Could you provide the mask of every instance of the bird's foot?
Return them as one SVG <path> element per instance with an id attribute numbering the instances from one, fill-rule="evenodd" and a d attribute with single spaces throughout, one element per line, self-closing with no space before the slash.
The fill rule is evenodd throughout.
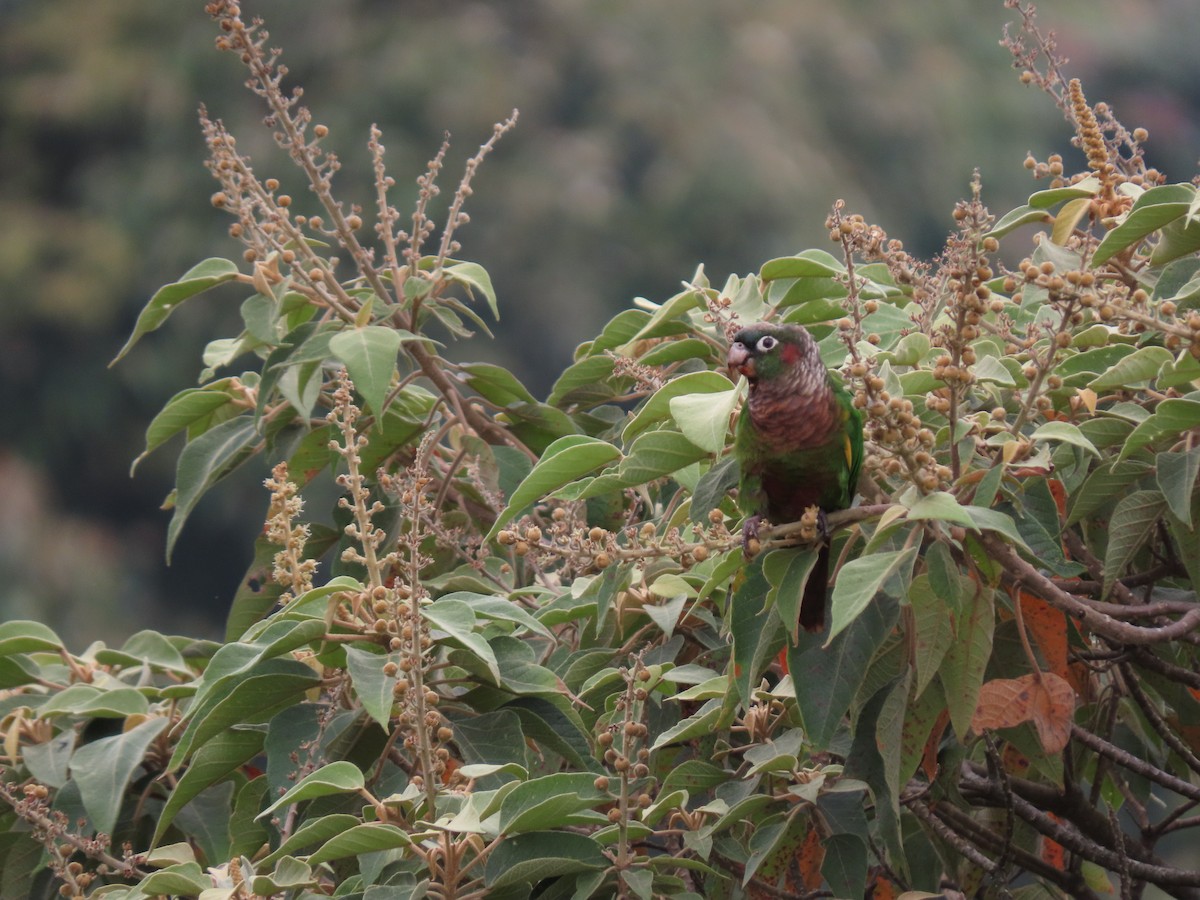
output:
<path id="1" fill-rule="evenodd" d="M 755 515 L 746 519 L 742 526 L 743 546 L 743 554 L 748 559 L 756 555 L 760 548 L 758 533 L 762 519 L 762 515 Z"/>
<path id="2" fill-rule="evenodd" d="M 830 537 L 830 530 L 826 513 L 824 509 L 818 508 L 817 519 L 817 529 L 818 535 L 821 541 L 828 541 Z"/>

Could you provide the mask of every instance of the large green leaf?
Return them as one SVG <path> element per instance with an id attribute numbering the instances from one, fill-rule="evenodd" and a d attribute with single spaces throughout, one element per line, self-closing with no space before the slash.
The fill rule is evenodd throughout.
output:
<path id="1" fill-rule="evenodd" d="M 506 794 L 500 806 L 498 824 L 501 833 L 511 835 L 560 827 L 565 817 L 585 809 L 590 809 L 608 800 L 608 794 L 597 789 L 595 785 L 595 775 L 587 772 L 561 772 L 522 782 Z"/>
<path id="2" fill-rule="evenodd" d="M 308 865 L 316 866 L 333 860 L 397 848 L 410 846 L 413 842 L 412 838 L 400 828 L 394 825 L 371 822 L 358 825 L 335 836 L 307 858 Z"/>
<path id="3" fill-rule="evenodd" d="M 340 760 L 326 765 L 304 777 L 295 785 L 259 814 L 258 819 L 266 817 L 281 808 L 299 802 L 338 793 L 353 793 L 363 789 L 365 782 L 362 771 L 350 761 Z"/>
<path id="4" fill-rule="evenodd" d="M 204 790 L 230 773 L 261 752 L 265 736 L 261 730 L 230 730 L 217 736 L 200 749 L 177 782 L 158 818 L 151 846 L 156 847 L 180 810 Z"/>
<path id="5" fill-rule="evenodd" d="M 494 538 L 497 532 L 524 508 L 570 482 L 590 473 L 620 457 L 620 449 L 605 441 L 581 435 L 567 435 L 556 440 L 548 446 L 529 474 L 513 492 L 487 537 Z"/>
<path id="6" fill-rule="evenodd" d="M 489 856 L 484 873 L 485 881 L 492 890 L 524 884 L 533 884 L 567 874 L 602 870 L 608 867 L 609 861 L 600 845 L 592 837 L 561 831 L 534 831 L 513 836 L 502 842 Z"/>
<path id="7" fill-rule="evenodd" d="M 442 598 L 421 609 L 422 616 L 432 628 L 445 632 L 451 641 L 464 647 L 486 665 L 496 684 L 502 683 L 500 668 L 492 648 L 484 638 L 476 632 L 477 619 L 474 612 L 468 604 L 460 600 Z"/>
<path id="8" fill-rule="evenodd" d="M 737 404 L 741 394 L 740 385 L 727 390 L 714 393 L 689 394 L 672 397 L 669 402 L 669 410 L 680 430 L 692 443 L 709 453 L 718 454 L 723 450 L 729 430 L 731 413 Z"/>
<path id="9" fill-rule="evenodd" d="M 396 358 L 402 342 L 402 334 L 393 328 L 377 325 L 342 331 L 330 339 L 329 346 L 331 352 L 341 360 L 354 384 L 367 406 L 379 419 L 383 413 L 383 404 L 390 388 L 396 369 Z"/>
<path id="10" fill-rule="evenodd" d="M 826 647 L 843 630 L 851 624 L 873 600 L 884 584 L 893 573 L 907 569 L 916 557 L 916 547 L 903 550 L 876 553 L 850 561 L 838 572 L 831 603 L 831 628 L 826 640 Z"/>
<path id="11" fill-rule="evenodd" d="M 395 699 L 393 691 L 397 680 L 395 672 L 390 676 L 385 673 L 385 667 L 390 661 L 394 666 L 399 660 L 399 654 L 374 653 L 358 647 L 351 646 L 346 648 L 346 667 L 354 686 L 355 692 L 367 713 L 386 731 L 390 731 L 391 712 Z"/>
<path id="12" fill-rule="evenodd" d="M 1124 574 L 1126 568 L 1139 550 L 1154 532 L 1154 525 L 1166 509 L 1167 501 L 1161 492 L 1144 490 L 1135 492 L 1123 498 L 1118 504 L 1109 522 L 1108 545 L 1104 561 L 1103 594 L 1107 595 L 1116 580 Z"/>
<path id="13" fill-rule="evenodd" d="M 1155 467 L 1157 484 L 1176 518 L 1189 528 L 1193 527 L 1191 515 L 1192 497 L 1200 467 L 1200 446 L 1184 452 L 1157 454 Z"/>
<path id="14" fill-rule="evenodd" d="M 219 424 L 187 444 L 181 453 L 177 464 L 174 512 L 167 528 L 166 557 L 169 562 L 181 529 L 198 501 L 209 488 L 243 462 L 253 453 L 258 435 L 253 415 L 243 415 Z"/>
<path id="15" fill-rule="evenodd" d="M 210 258 L 202 261 L 187 272 L 176 282 L 163 286 L 155 293 L 139 315 L 132 334 L 109 365 L 113 365 L 127 354 L 142 336 L 159 328 L 176 308 L 185 300 L 225 282 L 232 280 L 239 274 L 235 263 L 225 259 Z"/>
<path id="16" fill-rule="evenodd" d="M 222 379 L 204 387 L 187 389 L 175 395 L 153 419 L 147 429 L 145 449 L 135 458 L 130 468 L 131 476 L 142 459 L 143 459 L 177 433 L 185 429 L 190 430 L 199 423 L 203 431 L 206 420 L 211 420 L 219 409 L 232 406 L 233 397 L 228 391 L 229 379 Z"/>
<path id="17" fill-rule="evenodd" d="M 77 749 L 70 761 L 71 776 L 78 786 L 82 801 L 95 830 L 111 834 L 116 824 L 127 785 L 136 770 L 142 763 L 148 746 L 169 724 L 166 718 L 154 717 L 123 733 L 91 742 Z"/>
<path id="18" fill-rule="evenodd" d="M 1196 194 L 1196 189 L 1190 184 L 1159 185 L 1146 191 L 1137 199 L 1124 220 L 1115 228 L 1106 234 L 1093 255 L 1092 264 L 1098 266 L 1122 251 L 1171 222 L 1186 215 Z"/>
<path id="19" fill-rule="evenodd" d="M 1105 391 L 1117 388 L 1136 386 L 1148 381 L 1156 376 L 1164 364 L 1172 361 L 1174 356 L 1168 349 L 1156 346 L 1147 346 L 1139 349 L 1122 359 L 1102 374 L 1090 382 L 1089 387 L 1096 391 Z"/>
<path id="20" fill-rule="evenodd" d="M 691 394 L 710 394 L 727 392 L 732 384 L 725 376 L 713 371 L 700 371 L 686 374 L 670 381 L 653 394 L 642 406 L 634 417 L 624 428 L 623 439 L 630 442 L 636 435 L 671 415 L 671 399 Z"/>
<path id="21" fill-rule="evenodd" d="M 991 656 L 994 625 L 993 595 L 991 590 L 977 584 L 961 598 L 960 612 L 955 621 L 955 636 L 946 653 L 939 671 L 948 705 L 952 725 L 960 739 L 965 739 L 974 713 L 988 660 Z"/>

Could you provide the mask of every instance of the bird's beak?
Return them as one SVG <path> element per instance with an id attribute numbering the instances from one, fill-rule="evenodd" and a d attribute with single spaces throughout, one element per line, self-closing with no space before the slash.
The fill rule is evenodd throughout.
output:
<path id="1" fill-rule="evenodd" d="M 742 343 L 736 341 L 729 349 L 727 357 L 727 365 L 731 375 L 735 377 L 739 374 L 744 375 L 748 378 L 754 378 L 754 361 L 750 354 Z"/>

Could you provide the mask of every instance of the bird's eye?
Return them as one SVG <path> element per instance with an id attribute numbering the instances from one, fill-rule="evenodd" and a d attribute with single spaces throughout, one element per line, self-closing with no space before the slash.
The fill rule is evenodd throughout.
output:
<path id="1" fill-rule="evenodd" d="M 760 338 L 756 346 L 756 349 L 761 352 L 767 352 L 773 349 L 778 343 L 777 339 L 770 335 L 766 335 Z"/>

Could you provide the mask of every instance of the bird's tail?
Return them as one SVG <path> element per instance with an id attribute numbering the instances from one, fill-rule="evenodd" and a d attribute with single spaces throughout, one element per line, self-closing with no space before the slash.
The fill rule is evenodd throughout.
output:
<path id="1" fill-rule="evenodd" d="M 825 628 L 825 610 L 830 558 L 830 545 L 827 540 L 820 546 L 815 564 L 810 572 L 803 591 L 799 615 L 799 623 L 807 632 L 819 632 Z"/>

